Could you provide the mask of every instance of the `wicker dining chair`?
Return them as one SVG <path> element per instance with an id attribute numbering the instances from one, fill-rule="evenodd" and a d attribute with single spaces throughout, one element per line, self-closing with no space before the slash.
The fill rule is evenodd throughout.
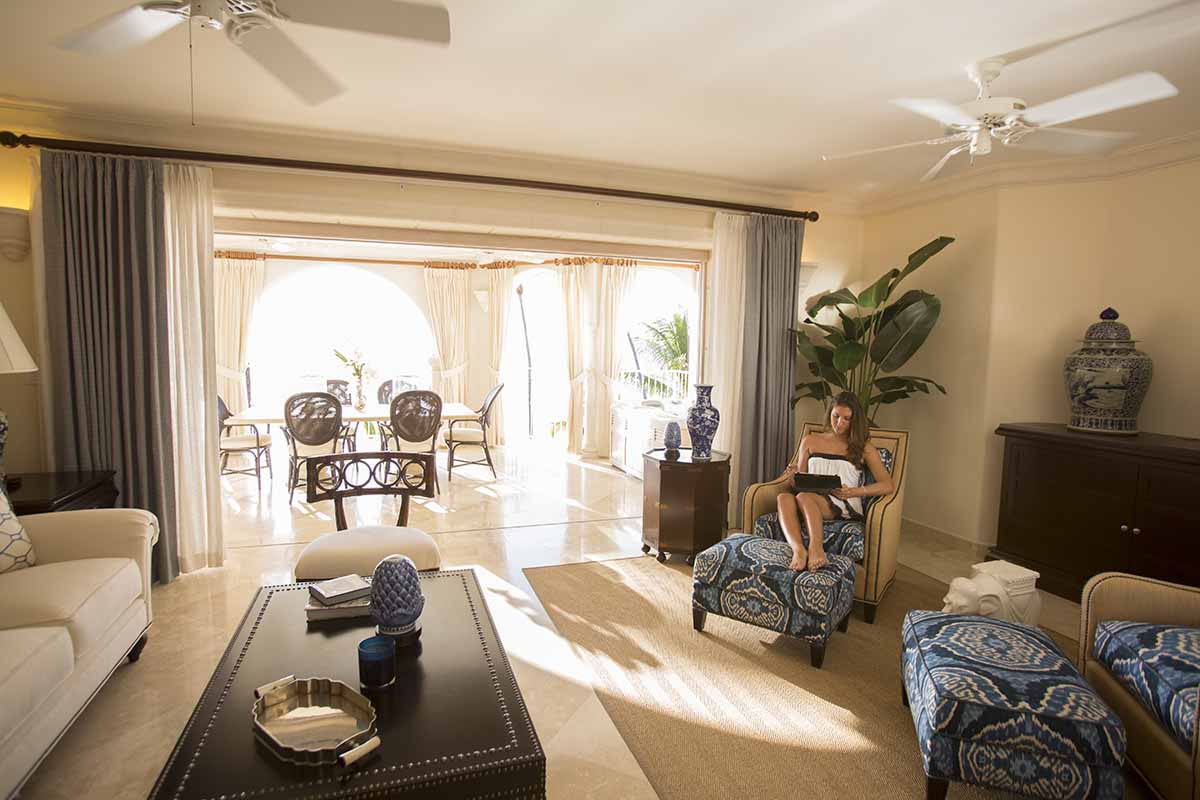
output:
<path id="1" fill-rule="evenodd" d="M 449 479 L 452 480 L 452 470 L 455 465 L 487 465 L 493 473 L 493 478 L 497 476 L 487 440 L 487 435 L 490 424 L 490 417 L 494 404 L 505 384 L 501 383 L 492 388 L 485 397 L 475 418 L 451 420 L 443 437 L 448 449 L 447 462 Z M 456 449 L 463 446 L 482 447 L 484 458 L 475 460 L 456 460 Z"/>
<path id="2" fill-rule="evenodd" d="M 340 403 L 344 405 L 350 405 L 354 402 L 351 393 L 349 381 L 341 379 L 328 379 L 326 382 L 326 392 L 335 396 Z"/>
<path id="3" fill-rule="evenodd" d="M 390 421 L 379 423 L 381 450 L 388 451 L 393 450 L 404 453 L 428 453 L 435 456 L 437 434 L 440 428 L 443 403 L 441 397 L 434 392 L 426 390 L 411 390 L 402 392 L 392 399 L 390 406 Z M 436 468 L 432 478 L 435 491 L 438 487 Z"/>
<path id="4" fill-rule="evenodd" d="M 270 451 L 272 440 L 270 432 L 260 432 L 256 424 L 235 424 L 227 425 L 226 421 L 233 415 L 222 397 L 218 396 L 219 450 L 221 459 L 219 475 L 255 475 L 259 490 L 261 490 L 261 468 L 264 461 L 272 478 L 273 470 Z M 254 469 L 228 469 L 228 460 L 231 455 L 247 455 L 254 459 Z M 251 432 L 231 435 L 228 433 L 234 428 L 249 428 Z"/>
<path id="5" fill-rule="evenodd" d="M 394 381 L 390 379 L 382 382 L 379 386 L 377 392 L 377 400 L 379 404 L 384 405 L 390 404 L 395 390 Z"/>
<path id="6" fill-rule="evenodd" d="M 295 489 L 306 481 L 305 462 L 309 457 L 338 453 L 339 443 L 344 442 L 345 432 L 342 420 L 342 405 L 336 396 L 327 392 L 302 392 L 291 396 L 285 401 L 284 414 L 285 421 L 284 432 L 289 448 L 289 503 L 294 497 Z"/>

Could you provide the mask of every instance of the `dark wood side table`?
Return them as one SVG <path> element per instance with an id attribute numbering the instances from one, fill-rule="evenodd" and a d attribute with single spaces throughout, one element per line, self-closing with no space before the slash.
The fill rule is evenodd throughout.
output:
<path id="1" fill-rule="evenodd" d="M 692 564 L 695 555 L 720 541 L 727 529 L 727 508 L 729 497 L 730 455 L 714 450 L 709 461 L 693 461 L 691 449 L 681 448 L 677 459 L 668 459 L 665 449 L 653 449 L 643 454 L 643 552 L 657 551 L 657 560 L 662 563 L 670 553 L 687 555 L 687 564 Z"/>
<path id="2" fill-rule="evenodd" d="M 119 494 L 114 480 L 115 472 L 110 470 L 80 471 L 29 473 L 8 476 L 21 481 L 18 487 L 8 490 L 16 516 L 62 511 L 114 507 Z"/>

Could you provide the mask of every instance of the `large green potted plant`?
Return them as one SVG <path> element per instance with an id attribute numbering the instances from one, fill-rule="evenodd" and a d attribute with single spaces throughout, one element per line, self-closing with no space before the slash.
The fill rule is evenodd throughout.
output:
<path id="1" fill-rule="evenodd" d="M 869 420 L 873 423 L 877 406 L 893 403 L 919 393 L 929 394 L 931 388 L 946 394 L 945 388 L 931 379 L 917 376 L 893 374 L 903 366 L 923 344 L 940 316 L 941 304 L 937 297 L 923 290 L 911 289 L 889 303 L 902 280 L 955 240 L 942 235 L 910 254 L 905 267 L 891 269 L 857 295 L 847 287 L 819 295 L 809 301 L 801 328 L 793 331 L 797 350 L 807 363 L 813 379 L 799 383 L 791 404 L 810 398 L 823 402 L 844 389 L 857 395 Z M 826 308 L 835 309 L 838 318 L 831 325 L 818 321 L 817 316 Z"/>

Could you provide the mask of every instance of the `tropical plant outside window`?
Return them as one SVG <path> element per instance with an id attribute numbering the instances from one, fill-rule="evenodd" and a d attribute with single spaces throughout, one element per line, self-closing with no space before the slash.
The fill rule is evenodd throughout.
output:
<path id="1" fill-rule="evenodd" d="M 622 372 L 622 383 L 638 392 L 643 399 L 652 397 L 669 400 L 681 400 L 686 396 L 688 388 L 689 346 L 688 318 L 686 311 L 681 308 L 670 315 L 648 322 L 640 322 L 641 330 L 636 334 L 629 332 L 626 337 L 634 360 L 635 370 Z"/>
<path id="2" fill-rule="evenodd" d="M 666 268 L 644 268 L 639 270 L 633 289 L 622 310 L 621 373 L 617 395 L 621 401 L 637 403 L 651 398 L 668 403 L 685 403 L 690 391 L 694 339 L 690 326 L 695 322 L 698 303 L 696 273 L 690 270 Z"/>

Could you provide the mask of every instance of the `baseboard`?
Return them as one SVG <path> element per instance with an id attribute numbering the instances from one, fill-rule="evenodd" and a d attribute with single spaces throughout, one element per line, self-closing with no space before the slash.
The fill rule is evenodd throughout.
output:
<path id="1" fill-rule="evenodd" d="M 955 533 L 938 528 L 918 521 L 908 517 L 902 517 L 902 528 L 909 527 L 930 535 L 949 538 L 976 551 L 981 560 L 992 545 L 964 537 Z"/>

